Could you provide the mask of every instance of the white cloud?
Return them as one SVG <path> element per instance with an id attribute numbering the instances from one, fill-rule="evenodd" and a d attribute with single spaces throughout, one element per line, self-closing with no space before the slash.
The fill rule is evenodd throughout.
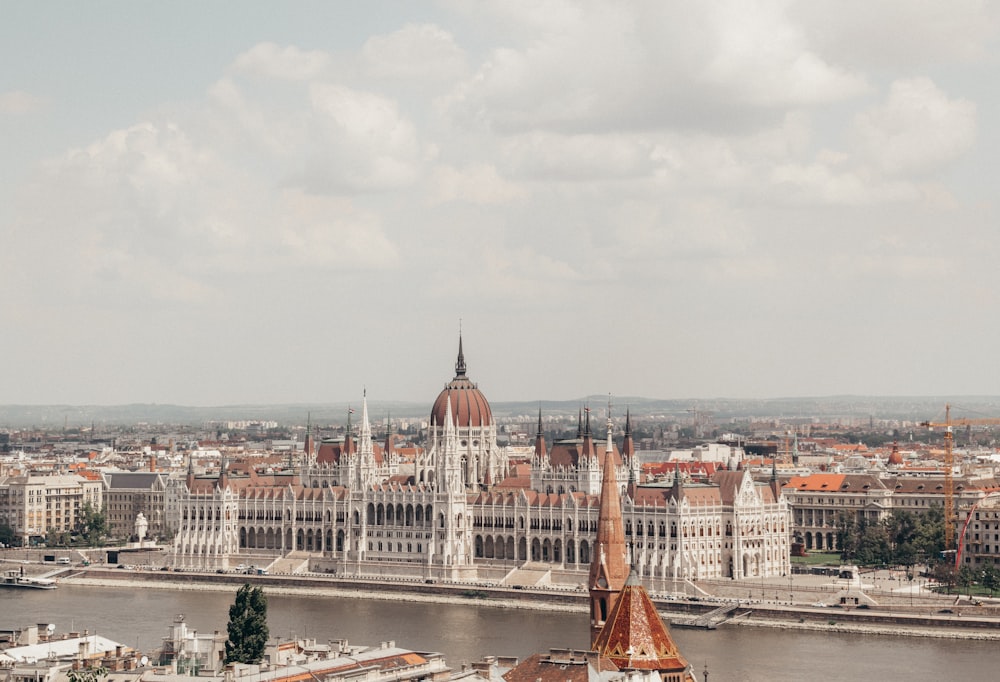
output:
<path id="1" fill-rule="evenodd" d="M 507 46 L 495 50 L 475 75 L 455 89 L 447 103 L 456 120 L 505 132 L 538 129 L 599 132 L 607 130 L 670 128 L 677 125 L 704 130 L 751 129 L 775 118 L 773 111 L 792 106 L 814 106 L 852 98 L 869 90 L 864 76 L 828 62 L 811 49 L 800 29 L 789 19 L 785 2 L 734 2 L 723 5 L 692 3 L 679 8 L 661 4 L 555 3 L 535 7 L 532 3 L 504 6 L 503 15 L 521 18 L 521 46 Z"/>
<path id="2" fill-rule="evenodd" d="M 456 43 L 452 35 L 438 26 L 430 24 L 410 24 L 390 34 L 373 36 L 366 41 L 361 50 L 361 62 L 367 75 L 375 78 L 412 79 L 422 83 L 429 81 L 449 81 L 464 75 L 468 68 L 464 52 Z"/>
<path id="3" fill-rule="evenodd" d="M 317 137 L 312 141 L 316 146 L 308 158 L 305 169 L 291 180 L 315 191 L 335 191 L 384 190 L 406 186 L 414 182 L 424 157 L 414 126 L 399 110 L 394 101 L 373 93 L 358 91 L 340 85 L 317 83 L 310 87 L 310 103 L 312 107 L 314 131 Z"/>
<path id="4" fill-rule="evenodd" d="M 950 0 L 946 2 L 915 2 L 911 0 L 814 0 L 793 5 L 789 12 L 801 25 L 810 42 L 822 53 L 845 64 L 856 65 L 872 70 L 887 68 L 912 71 L 916 65 L 941 65 L 955 59 L 966 61 L 988 59 L 992 42 L 996 40 L 1000 23 L 1000 5 L 982 0 Z"/>
<path id="5" fill-rule="evenodd" d="M 385 269 L 397 264 L 399 255 L 395 245 L 389 241 L 382 230 L 377 214 L 359 209 L 348 199 L 310 195 L 298 190 L 285 190 L 281 192 L 277 209 L 281 243 L 289 250 L 288 257 L 291 263 L 301 263 L 308 267 L 319 266 L 350 272 Z"/>
<path id="6" fill-rule="evenodd" d="M 928 172 L 956 159 L 970 149 L 976 137 L 976 104 L 964 99 L 951 99 L 931 81 L 925 78 L 896 80 L 892 85 L 885 102 L 856 116 L 850 133 L 855 152 L 867 162 L 889 174 L 904 174 Z"/>
<path id="7" fill-rule="evenodd" d="M 464 202 L 483 205 L 498 205 L 521 199 L 526 196 L 526 191 L 521 187 L 501 177 L 494 166 L 486 164 L 473 164 L 462 168 L 444 165 L 436 167 L 429 178 L 428 203 L 432 205 L 454 202 Z"/>
<path id="8" fill-rule="evenodd" d="M 256 45 L 236 58 L 232 66 L 236 71 L 275 79 L 295 81 L 312 80 L 322 75 L 331 65 L 331 58 L 327 53 L 317 50 L 308 51 L 292 46 L 280 46 L 271 42 L 264 42 Z"/>
<path id="9" fill-rule="evenodd" d="M 21 90 L 15 90 L 13 91 L 0 92 L 0 114 L 22 115 L 38 111 L 45 106 L 46 100 L 43 98 Z"/>

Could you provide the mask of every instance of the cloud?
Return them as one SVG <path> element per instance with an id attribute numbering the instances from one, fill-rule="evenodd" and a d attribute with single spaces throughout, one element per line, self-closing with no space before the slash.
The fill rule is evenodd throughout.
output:
<path id="1" fill-rule="evenodd" d="M 374 93 L 355 90 L 338 84 L 316 83 L 311 86 L 309 95 L 312 118 L 314 152 L 308 155 L 305 170 L 291 181 L 315 191 L 334 191 L 383 190 L 405 186 L 415 181 L 419 169 L 424 160 L 424 152 L 418 140 L 415 126 L 401 113 L 393 100 Z"/>
<path id="2" fill-rule="evenodd" d="M 951 99 L 928 78 L 900 79 L 892 83 L 886 100 L 880 105 L 856 115 L 850 133 L 855 153 L 884 172 L 897 175 L 930 172 L 959 157 L 970 149 L 976 138 L 976 104 L 966 99 Z"/>
<path id="3" fill-rule="evenodd" d="M 841 63 L 873 70 L 888 69 L 911 71 L 924 65 L 937 66 L 956 60 L 967 62 L 987 59 L 1000 27 L 1000 5 L 980 0 L 955 0 L 947 2 L 914 2 L 910 0 L 885 0 L 878 2 L 863 0 L 815 0 L 790 6 L 789 13 L 802 27 L 804 34 L 820 53 Z"/>
<path id="4" fill-rule="evenodd" d="M 43 108 L 46 103 L 45 99 L 27 92 L 19 90 L 0 92 L 0 114 L 20 115 L 37 112 Z"/>
<path id="5" fill-rule="evenodd" d="M 551 2 L 536 8 L 533 3 L 509 3 L 501 11 L 506 18 L 520 19 L 520 45 L 495 49 L 474 75 L 454 89 L 446 103 L 456 121 L 508 133 L 537 129 L 567 132 L 598 132 L 682 127 L 708 131 L 752 130 L 783 115 L 783 108 L 820 105 L 849 99 L 869 91 L 867 80 L 860 74 L 829 62 L 812 50 L 798 26 L 787 15 L 785 2 L 707 4 L 687 3 L 680 12 L 675 5 Z"/>
<path id="6" fill-rule="evenodd" d="M 266 176 L 254 175 L 216 152 L 209 141 L 196 138 L 178 124 L 147 121 L 109 134 L 86 147 L 71 151 L 45 164 L 32 184 L 21 195 L 9 247 L 22 255 L 24 265 L 43 261 L 58 271 L 74 273 L 74 296 L 207 304 L 221 295 L 216 280 L 222 274 L 279 272 L 300 265 L 350 272 L 384 268 L 397 261 L 396 251 L 383 232 L 379 217 L 347 200 L 310 196 L 293 187 L 276 192 Z M 44 297 L 48 295 L 45 284 L 37 292 Z"/>
<path id="7" fill-rule="evenodd" d="M 292 46 L 280 46 L 271 42 L 262 42 L 236 57 L 232 66 L 235 71 L 274 79 L 296 81 L 312 80 L 322 75 L 331 65 L 332 61 L 328 53 L 317 50 L 308 51 Z"/>
<path id="8" fill-rule="evenodd" d="M 465 75 L 468 68 L 464 52 L 456 43 L 452 35 L 438 26 L 431 24 L 410 24 L 394 32 L 370 37 L 361 48 L 360 60 L 365 74 L 373 78 L 402 79 L 411 79 L 424 83 L 429 81 L 448 82 Z"/>
<path id="9" fill-rule="evenodd" d="M 299 263 L 308 267 L 319 266 L 349 272 L 386 269 L 396 265 L 399 259 L 397 248 L 384 234 L 377 214 L 358 208 L 349 199 L 311 195 L 295 189 L 281 191 L 277 213 L 280 243 L 288 249 L 289 265 Z"/>
<path id="10" fill-rule="evenodd" d="M 464 202 L 483 205 L 499 205 L 524 198 L 527 192 L 521 187 L 501 177 L 494 166 L 486 164 L 474 164 L 461 168 L 443 165 L 436 167 L 430 175 L 427 202 L 432 205 L 454 202 Z"/>

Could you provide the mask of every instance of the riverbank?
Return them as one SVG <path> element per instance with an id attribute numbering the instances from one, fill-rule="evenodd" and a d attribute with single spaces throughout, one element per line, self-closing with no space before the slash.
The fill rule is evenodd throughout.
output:
<path id="1" fill-rule="evenodd" d="M 233 592 L 246 582 L 265 586 L 270 593 L 299 596 L 337 597 L 370 600 L 473 604 L 490 608 L 559 611 L 571 613 L 587 613 L 587 594 L 581 591 L 543 590 L 517 590 L 494 587 L 416 583 L 393 583 L 382 581 L 370 584 L 343 579 L 334 580 L 299 576 L 254 576 L 109 570 L 105 569 L 74 569 L 59 580 L 64 584 L 116 589 L 125 587 L 194 591 Z M 871 609 L 818 608 L 791 604 L 747 604 L 737 610 L 738 615 L 722 627 L 732 626 L 856 634 L 977 640 L 1000 640 L 1000 619 L 973 615 L 892 613 Z M 668 621 L 683 621 L 716 608 L 718 602 L 656 600 L 658 608 Z"/>

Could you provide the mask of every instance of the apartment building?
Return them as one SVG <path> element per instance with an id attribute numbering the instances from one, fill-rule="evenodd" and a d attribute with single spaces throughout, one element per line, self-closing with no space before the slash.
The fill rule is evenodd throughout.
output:
<path id="1" fill-rule="evenodd" d="M 103 485 L 101 480 L 91 480 L 81 476 L 60 474 L 48 475 L 30 474 L 10 477 L 0 480 L 0 523 L 10 526 L 24 545 L 42 539 L 49 532 L 71 532 L 81 523 L 84 506 L 88 504 L 94 509 L 101 509 L 103 505 Z"/>

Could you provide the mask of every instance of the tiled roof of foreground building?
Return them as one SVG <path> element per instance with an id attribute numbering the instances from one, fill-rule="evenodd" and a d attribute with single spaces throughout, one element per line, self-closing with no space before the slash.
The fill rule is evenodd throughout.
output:
<path id="1" fill-rule="evenodd" d="M 679 651 L 646 591 L 633 571 L 618 596 L 608 620 L 594 644 L 594 648 L 601 657 L 609 659 L 620 669 L 657 670 L 664 674 L 689 672 L 689 666 Z"/>

